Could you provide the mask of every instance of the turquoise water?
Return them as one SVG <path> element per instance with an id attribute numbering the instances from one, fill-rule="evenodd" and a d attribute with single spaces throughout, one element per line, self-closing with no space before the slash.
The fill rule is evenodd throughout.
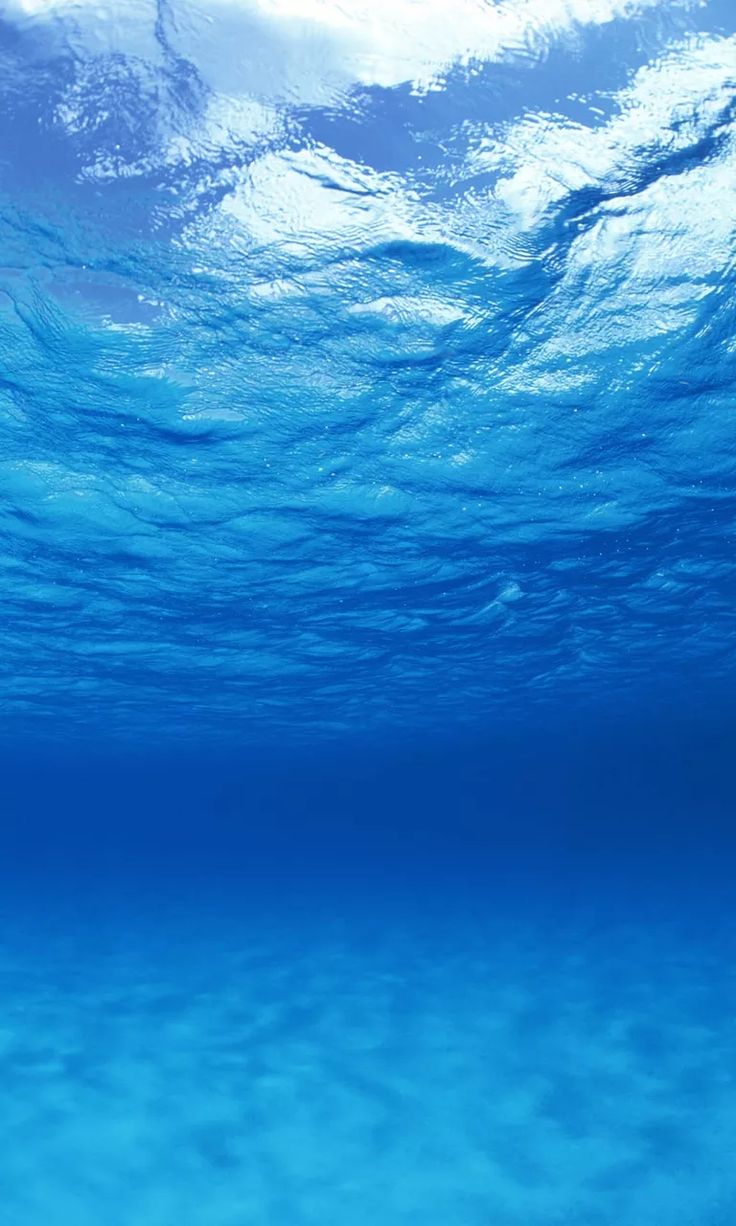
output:
<path id="1" fill-rule="evenodd" d="M 48 763 L 36 775 L 19 763 L 2 845 L 0 975 L 0 1139 L 5 1213 L 18 1226 L 140 1222 L 152 1226 L 347 1222 L 516 1224 L 730 1223 L 736 1202 L 731 1152 L 736 1124 L 734 1068 L 736 1049 L 731 809 L 724 781 L 692 798 L 692 770 L 673 757 L 638 769 L 635 788 L 614 781 L 609 750 L 586 743 L 590 785 L 581 795 L 580 748 L 569 754 L 577 785 L 566 785 L 560 744 L 533 762 L 540 786 L 534 799 L 527 742 L 479 762 L 480 752 L 344 762 L 341 769 L 284 756 L 226 767 L 216 758 L 133 760 Z M 666 765 L 672 790 L 660 792 Z"/>
<path id="2" fill-rule="evenodd" d="M 5 1211 L 12 1222 L 191 1224 L 369 1222 L 503 1224 L 640 1222 L 729 1223 L 734 1212 L 736 1185 L 727 1157 L 735 1136 L 733 975 L 726 992 L 718 986 L 724 957 L 733 963 L 733 940 L 696 938 L 660 921 L 643 934 L 635 921 L 601 928 L 599 915 L 556 924 L 552 933 L 523 916 L 504 914 L 478 924 L 451 916 L 449 927 L 395 922 L 386 930 L 338 918 L 301 921 L 298 932 L 272 921 L 165 924 L 153 921 L 96 935 L 69 929 L 39 949 L 20 931 L 5 939 L 2 959 L 3 1179 Z"/>
<path id="3" fill-rule="evenodd" d="M 731 0 L 424 0 L 0 0 L 0 1217 L 12 1226 L 731 1226 L 736 1220 L 736 1054 L 733 895 L 736 460 L 734 308 L 736 17 Z"/>

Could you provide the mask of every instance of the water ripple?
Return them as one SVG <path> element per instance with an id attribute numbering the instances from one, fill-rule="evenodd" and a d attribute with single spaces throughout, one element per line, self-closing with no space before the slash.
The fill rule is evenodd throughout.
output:
<path id="1" fill-rule="evenodd" d="M 317 731 L 427 729 L 518 719 L 551 705 L 621 710 L 653 700 L 708 703 L 732 681 L 736 456 L 730 410 L 736 373 L 733 337 L 736 31 L 723 6 L 621 2 L 552 5 L 543 24 L 526 4 L 461 5 L 455 28 L 440 37 L 435 9 L 397 3 L 388 11 L 255 1 L 245 5 L 137 4 L 120 24 L 87 5 L 3 6 L 0 251 L 0 415 L 4 599 L 0 704 L 3 726 L 73 734 L 94 727 L 157 735 L 315 735 Z M 599 72 L 602 31 L 612 51 Z"/>

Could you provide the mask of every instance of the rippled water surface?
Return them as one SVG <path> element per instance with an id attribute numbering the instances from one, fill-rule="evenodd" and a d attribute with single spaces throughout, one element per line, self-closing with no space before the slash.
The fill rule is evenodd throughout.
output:
<path id="1" fill-rule="evenodd" d="M 733 907 L 736 632 L 736 6 L 720 0 L 0 0 L 0 1219 L 9 1226 L 732 1226 L 736 1220 L 736 1052 Z"/>
<path id="2" fill-rule="evenodd" d="M 733 677 L 734 432 L 732 428 L 736 20 L 731 4 L 618 0 L 434 4 L 277 0 L 109 5 L 5 0 L 1 35 L 0 412 L 5 612 L 1 629 L 5 728 L 134 730 L 136 734 L 310 736 L 356 728 L 480 726 L 557 703 L 614 708 L 689 692 L 703 705 Z"/>

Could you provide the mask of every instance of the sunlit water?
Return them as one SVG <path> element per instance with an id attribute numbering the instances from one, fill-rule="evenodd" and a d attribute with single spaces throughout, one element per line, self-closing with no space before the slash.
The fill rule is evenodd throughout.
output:
<path id="1" fill-rule="evenodd" d="M 736 1010 L 731 892 L 734 716 L 736 11 L 729 0 L 457 0 L 177 0 L 173 3 L 0 0 L 0 807 L 0 1197 L 7 1226 L 727 1226 L 736 1222 Z"/>

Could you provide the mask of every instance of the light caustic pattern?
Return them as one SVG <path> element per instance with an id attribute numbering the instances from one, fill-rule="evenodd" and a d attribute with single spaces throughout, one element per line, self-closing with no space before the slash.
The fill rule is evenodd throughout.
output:
<path id="1" fill-rule="evenodd" d="M 299 936 L 269 926 L 197 924 L 197 931 L 137 933 L 135 918 L 97 938 L 65 926 L 64 936 L 27 941 L 7 925 L 0 969 L 5 987 L 0 1059 L 3 1075 L 3 1193 L 8 1219 L 20 1226 L 95 1226 L 99 1223 L 198 1226 L 321 1226 L 326 1223 L 456 1226 L 610 1226 L 614 1223 L 729 1226 L 736 1202 L 732 1165 L 727 1159 L 734 1128 L 732 986 L 719 973 L 733 956 L 732 942 L 685 940 L 677 925 L 656 925 L 645 937 L 637 924 L 604 930 L 558 927 L 554 937 L 517 915 L 513 923 L 417 933 L 415 925 L 361 941 L 340 926 L 300 925 Z"/>
<path id="2" fill-rule="evenodd" d="M 492 3 L 431 4 L 264 0 L 99 4 L 7 0 L 1 9 L 0 430 L 3 728 L 195 735 L 314 735 L 332 730 L 450 727 L 525 716 L 549 703 L 614 708 L 649 695 L 706 703 L 733 678 L 734 515 L 733 352 L 736 17 L 730 4 L 617 0 Z"/>

